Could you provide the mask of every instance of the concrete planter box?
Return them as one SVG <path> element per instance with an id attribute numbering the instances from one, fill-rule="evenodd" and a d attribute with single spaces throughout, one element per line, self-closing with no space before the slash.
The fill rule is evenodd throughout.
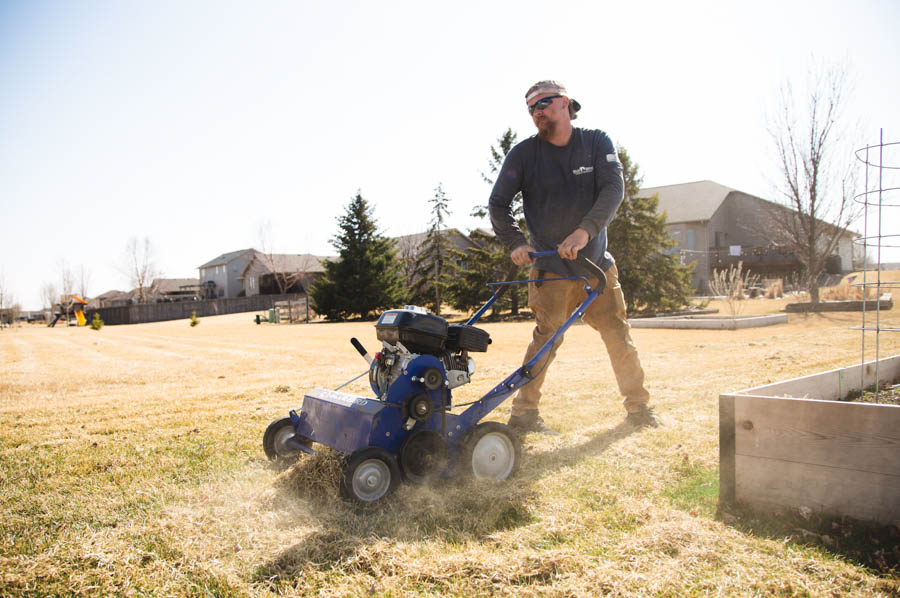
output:
<path id="1" fill-rule="evenodd" d="M 849 516 L 857 519 L 895 525 L 900 524 L 900 406 L 857 402 L 841 402 L 849 393 L 873 386 L 875 382 L 875 362 L 854 366 L 731 393 L 720 395 L 720 502 L 762 511 L 806 511 L 832 516 Z M 900 355 L 879 360 L 878 365 L 878 382 L 892 384 L 900 378 L 900 359 Z"/>
<path id="2" fill-rule="evenodd" d="M 783 323 L 787 323 L 789 317 L 785 314 L 771 314 L 767 315 L 743 316 L 680 316 L 630 319 L 629 323 L 632 328 L 663 328 L 686 329 L 724 329 L 731 330 L 746 328 L 766 326 Z"/>

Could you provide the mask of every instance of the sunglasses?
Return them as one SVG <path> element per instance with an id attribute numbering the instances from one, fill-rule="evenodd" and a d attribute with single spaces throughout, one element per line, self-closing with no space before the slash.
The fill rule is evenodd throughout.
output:
<path id="1" fill-rule="evenodd" d="M 551 105 L 554 99 L 559 98 L 564 96 L 561 95 L 553 95 L 541 99 L 536 102 L 532 105 L 528 106 L 528 110 L 529 114 L 533 114 L 536 110 L 540 109 L 541 110 L 545 109 Z"/>

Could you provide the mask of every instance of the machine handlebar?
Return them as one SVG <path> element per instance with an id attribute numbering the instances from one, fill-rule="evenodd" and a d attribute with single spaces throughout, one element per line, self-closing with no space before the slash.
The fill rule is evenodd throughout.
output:
<path id="1" fill-rule="evenodd" d="M 605 282 L 605 274 L 599 266 L 579 252 L 575 260 L 570 260 L 575 262 L 584 267 L 591 272 L 591 276 L 600 279 Z M 539 251 L 529 252 L 529 257 L 533 258 L 544 257 L 548 257 L 559 254 L 556 250 L 546 250 L 544 251 Z"/>

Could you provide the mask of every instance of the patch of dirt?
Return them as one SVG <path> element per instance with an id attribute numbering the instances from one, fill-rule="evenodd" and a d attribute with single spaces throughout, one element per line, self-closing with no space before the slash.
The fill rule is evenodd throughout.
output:
<path id="1" fill-rule="evenodd" d="M 881 387 L 877 389 L 877 394 L 874 385 L 862 391 L 853 391 L 843 400 L 847 402 L 860 402 L 884 404 L 900 405 L 900 381 L 896 380 L 891 384 L 883 383 Z"/>

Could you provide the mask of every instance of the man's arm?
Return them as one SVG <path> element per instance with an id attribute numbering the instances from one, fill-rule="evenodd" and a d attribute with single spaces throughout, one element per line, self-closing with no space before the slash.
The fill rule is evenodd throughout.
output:
<path id="1" fill-rule="evenodd" d="M 522 266 L 535 262 L 527 253 L 535 251 L 527 242 L 513 215 L 511 206 L 513 198 L 522 189 L 522 167 L 514 147 L 506 157 L 494 185 L 489 201 L 489 212 L 493 229 L 498 239 L 511 250 L 510 256 L 515 265 Z"/>
<path id="2" fill-rule="evenodd" d="M 578 227 L 588 233 L 589 239 L 594 237 L 613 220 L 616 212 L 624 199 L 624 189 L 623 170 L 612 141 L 604 132 L 601 137 L 594 151 L 594 168 L 595 186 L 598 191 L 592 209 L 585 215 Z"/>

